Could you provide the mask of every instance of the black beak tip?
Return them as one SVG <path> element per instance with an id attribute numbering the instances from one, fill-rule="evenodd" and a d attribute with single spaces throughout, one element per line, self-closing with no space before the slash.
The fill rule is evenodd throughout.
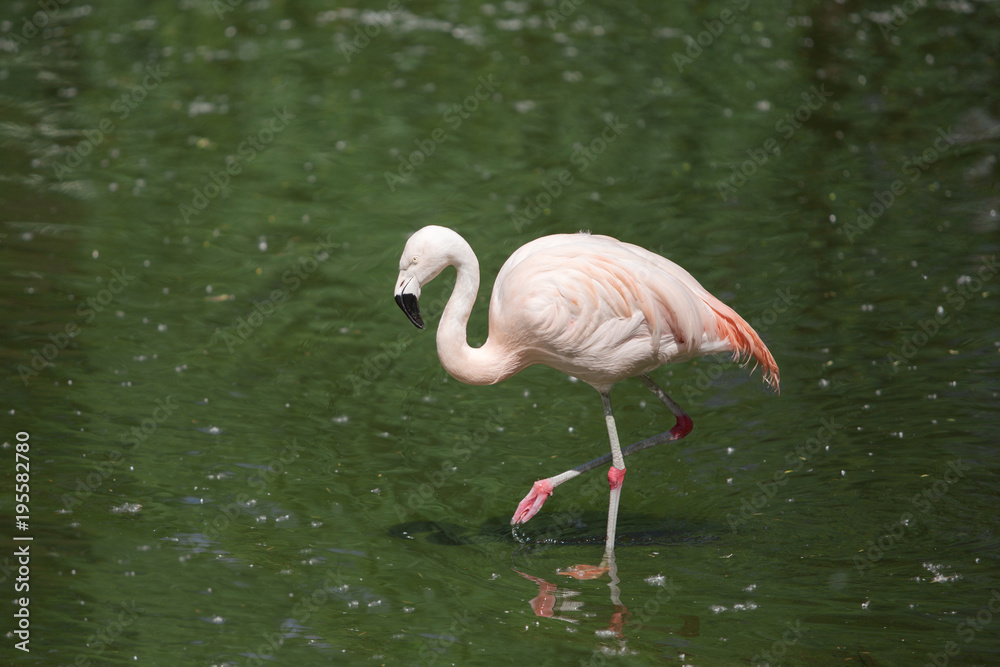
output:
<path id="1" fill-rule="evenodd" d="M 395 301 L 408 318 L 417 328 L 423 330 L 425 326 L 419 311 L 419 307 L 417 297 L 412 294 L 400 294 L 395 296 Z"/>

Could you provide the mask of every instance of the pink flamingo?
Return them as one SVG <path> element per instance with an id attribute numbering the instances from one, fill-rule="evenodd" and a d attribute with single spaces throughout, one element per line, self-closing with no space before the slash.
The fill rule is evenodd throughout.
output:
<path id="1" fill-rule="evenodd" d="M 779 367 L 759 336 L 737 313 L 709 293 L 683 268 L 659 255 L 613 238 L 586 233 L 550 235 L 531 241 L 514 252 L 498 273 L 489 307 L 489 335 L 481 348 L 469 347 L 465 330 L 479 289 L 479 263 L 470 245 L 454 230 L 430 225 L 415 232 L 405 244 L 395 289 L 395 301 L 416 327 L 425 328 L 417 305 L 422 288 L 449 265 L 457 267 L 456 285 L 441 317 L 436 336 L 439 359 L 448 373 L 461 382 L 476 385 L 495 384 L 534 364 L 544 364 L 587 382 L 600 393 L 611 449 L 610 454 L 535 483 L 516 510 L 510 524 L 524 523 L 536 514 L 557 485 L 611 460 L 608 476 L 610 489 L 604 564 L 593 573 L 579 572 L 578 579 L 600 576 L 613 553 L 619 499 L 625 472 L 624 455 L 686 436 L 694 425 L 682 409 L 646 374 L 662 365 L 713 353 L 732 352 L 735 359 L 753 357 L 762 367 L 765 381 L 778 390 Z M 673 429 L 624 448 L 620 446 L 609 395 L 612 384 L 636 375 L 677 418 Z"/>

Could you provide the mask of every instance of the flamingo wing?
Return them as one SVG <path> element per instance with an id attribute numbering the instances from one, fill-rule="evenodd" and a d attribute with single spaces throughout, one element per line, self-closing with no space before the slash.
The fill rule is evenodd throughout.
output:
<path id="1" fill-rule="evenodd" d="M 523 355 L 523 366 L 542 362 L 600 387 L 648 371 L 664 363 L 681 361 L 705 354 L 730 351 L 739 356 L 753 356 L 765 367 L 765 377 L 776 385 L 778 368 L 755 332 L 735 312 L 704 289 L 687 271 L 669 260 L 640 247 L 605 236 L 576 234 L 547 236 L 523 246 L 511 256 L 498 275 L 490 308 L 490 329 L 516 345 Z"/>

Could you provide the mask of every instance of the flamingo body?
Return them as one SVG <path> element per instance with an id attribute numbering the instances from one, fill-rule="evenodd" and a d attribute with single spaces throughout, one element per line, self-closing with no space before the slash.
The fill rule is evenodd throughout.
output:
<path id="1" fill-rule="evenodd" d="M 609 237 L 583 233 L 547 236 L 526 244 L 509 258 L 497 277 L 490 305 L 490 337 L 496 331 L 497 343 L 517 356 L 524 367 L 539 362 L 585 381 L 599 390 L 607 390 L 616 382 L 645 373 L 667 363 L 684 361 L 702 355 L 724 352 L 756 357 L 776 384 L 778 367 L 758 336 L 734 311 L 706 291 L 686 270 L 669 260 L 640 247 Z"/>
<path id="2" fill-rule="evenodd" d="M 613 548 L 618 498 L 625 472 L 623 456 L 646 447 L 682 437 L 691 430 L 691 419 L 645 374 L 662 365 L 712 353 L 731 352 L 735 358 L 754 359 L 762 368 L 765 381 L 777 390 L 780 376 L 776 362 L 757 334 L 736 312 L 709 293 L 686 270 L 660 255 L 610 237 L 585 233 L 552 235 L 533 240 L 513 253 L 498 273 L 490 302 L 488 339 L 479 349 L 468 346 L 466 329 L 479 285 L 479 263 L 469 244 L 452 229 L 428 225 L 409 237 L 401 257 L 394 297 L 414 325 L 424 328 L 418 304 L 421 288 L 451 264 L 457 268 L 456 286 L 442 314 L 437 333 L 438 354 L 444 368 L 455 378 L 468 384 L 494 384 L 533 364 L 544 364 L 590 383 L 601 395 L 613 454 L 536 483 L 521 503 L 511 523 L 521 523 L 531 518 L 557 485 L 611 459 L 607 555 Z M 638 375 L 678 419 L 674 429 L 623 449 L 619 445 L 608 393 L 613 383 Z"/>

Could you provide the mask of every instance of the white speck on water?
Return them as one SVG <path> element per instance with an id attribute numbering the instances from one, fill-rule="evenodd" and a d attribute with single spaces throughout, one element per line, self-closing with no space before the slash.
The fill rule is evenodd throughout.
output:
<path id="1" fill-rule="evenodd" d="M 959 580 L 963 578 L 961 574 L 947 575 L 943 574 L 941 571 L 950 567 L 942 564 L 935 564 L 928 562 L 923 563 L 923 565 L 930 573 L 934 574 L 934 576 L 930 583 L 948 583 Z"/>
<path id="2" fill-rule="evenodd" d="M 142 507 L 142 505 L 138 503 L 125 503 L 118 506 L 114 506 L 111 508 L 111 512 L 117 514 L 138 514 Z"/>
<path id="3" fill-rule="evenodd" d="M 652 586 L 665 587 L 668 580 L 664 575 L 660 574 L 655 574 L 657 575 L 652 575 L 644 579 L 645 583 L 646 583 Z"/>

